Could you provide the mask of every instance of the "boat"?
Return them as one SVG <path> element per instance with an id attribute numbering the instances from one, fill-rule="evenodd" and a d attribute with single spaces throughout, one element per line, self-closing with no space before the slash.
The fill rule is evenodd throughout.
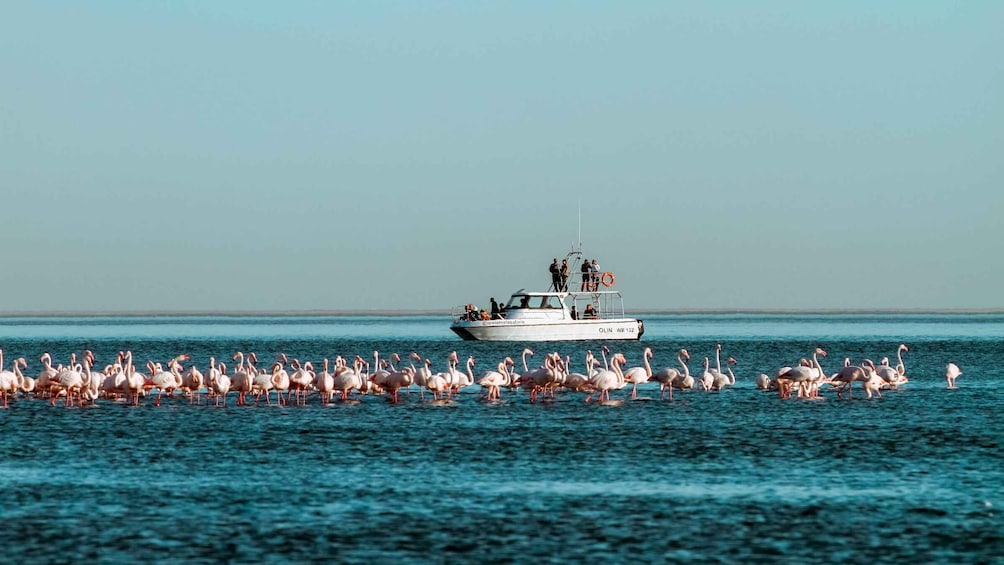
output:
<path id="1" fill-rule="evenodd" d="M 623 297 L 615 287 L 616 279 L 612 271 L 593 276 L 580 272 L 581 246 L 565 255 L 570 267 L 566 288 L 555 290 L 554 284 L 546 291 L 530 291 L 520 289 L 513 293 L 499 315 L 493 318 L 487 313 L 471 304 L 454 307 L 451 312 L 452 322 L 450 329 L 465 341 L 576 341 L 639 340 L 644 332 L 644 321 L 625 315 Z"/>

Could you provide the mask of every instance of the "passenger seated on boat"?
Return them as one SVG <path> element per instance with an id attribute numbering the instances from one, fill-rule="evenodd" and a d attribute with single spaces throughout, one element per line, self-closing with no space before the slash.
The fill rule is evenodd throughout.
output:
<path id="1" fill-rule="evenodd" d="M 482 309 L 480 310 L 479 319 L 482 320 L 490 320 L 490 316 L 489 314 L 486 310 Z"/>
<path id="2" fill-rule="evenodd" d="M 587 304 L 583 314 L 583 319 L 597 319 L 597 314 L 592 305 L 591 304 Z"/>
<path id="3" fill-rule="evenodd" d="M 465 305 L 465 311 L 464 318 L 470 321 L 476 321 L 480 319 L 480 314 L 476 306 L 472 304 Z"/>
<path id="4" fill-rule="evenodd" d="M 570 309 L 570 313 L 572 320 L 576 320 L 578 319 L 578 315 L 577 310 L 575 305 L 573 304 Z"/>
<path id="5" fill-rule="evenodd" d="M 519 307 L 520 308 L 528 308 L 530 297 L 528 296 L 523 296 L 520 302 Z"/>

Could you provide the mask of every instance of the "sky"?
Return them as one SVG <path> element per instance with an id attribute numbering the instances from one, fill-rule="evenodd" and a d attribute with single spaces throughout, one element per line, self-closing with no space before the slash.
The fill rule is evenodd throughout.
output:
<path id="1" fill-rule="evenodd" d="M 584 254 L 615 274 L 627 309 L 958 309 L 1004 307 L 1004 2 L 979 2 L 263 2 L 40 1 L 7 3 L 0 14 L 0 312 L 111 311 L 439 310 L 548 285 L 550 260 L 567 252 L 580 236 Z"/>

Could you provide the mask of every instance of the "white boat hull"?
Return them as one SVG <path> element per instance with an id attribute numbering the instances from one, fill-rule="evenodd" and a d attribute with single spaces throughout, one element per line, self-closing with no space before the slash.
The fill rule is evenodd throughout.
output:
<path id="1" fill-rule="evenodd" d="M 556 321 L 529 319 L 512 319 L 477 321 L 457 321 L 449 328 L 465 340 L 494 341 L 596 341 L 619 340 L 639 340 L 644 332 L 644 325 L 641 320 L 629 319 L 608 319 L 596 320 Z"/>

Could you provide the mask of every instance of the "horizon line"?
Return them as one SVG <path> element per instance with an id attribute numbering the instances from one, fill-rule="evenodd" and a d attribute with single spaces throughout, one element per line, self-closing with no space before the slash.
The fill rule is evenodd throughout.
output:
<path id="1" fill-rule="evenodd" d="M 113 317 L 292 317 L 315 316 L 420 316 L 437 315 L 450 316 L 449 310 L 439 309 L 352 309 L 284 310 L 194 310 L 95 310 L 35 311 L 0 311 L 0 318 L 48 318 L 71 317 L 90 318 Z M 804 315 L 877 314 L 881 315 L 904 314 L 1004 314 L 1004 308 L 654 308 L 650 309 L 625 309 L 625 315 L 667 315 L 678 314 L 682 315 L 703 314 L 715 315 L 736 314 L 783 314 Z"/>

